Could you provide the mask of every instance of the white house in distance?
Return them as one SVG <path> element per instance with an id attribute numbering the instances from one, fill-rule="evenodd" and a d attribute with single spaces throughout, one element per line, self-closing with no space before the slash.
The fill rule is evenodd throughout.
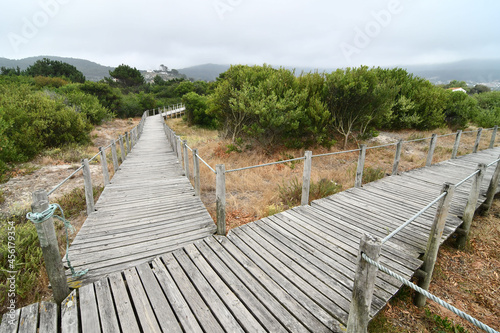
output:
<path id="1" fill-rule="evenodd" d="M 456 92 L 461 91 L 459 92 L 467 93 L 466 90 L 460 87 L 456 87 L 458 88 L 449 88 L 446 90 L 452 90 L 450 91 Z"/>

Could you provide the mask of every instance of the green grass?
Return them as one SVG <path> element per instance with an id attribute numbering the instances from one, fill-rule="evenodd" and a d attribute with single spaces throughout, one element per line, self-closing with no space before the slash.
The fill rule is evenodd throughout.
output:
<path id="1" fill-rule="evenodd" d="M 384 169 L 378 167 L 374 168 L 370 167 L 365 167 L 363 171 L 362 182 L 364 184 L 372 182 L 385 177 L 385 170 L 382 170 Z"/>
<path id="2" fill-rule="evenodd" d="M 278 188 L 279 197 L 281 204 L 285 205 L 289 207 L 294 207 L 300 205 L 301 201 L 302 193 L 302 182 L 299 182 L 298 178 L 294 178 L 287 184 L 279 185 Z M 342 185 L 330 180 L 326 179 L 322 179 L 318 182 L 311 181 L 310 185 L 309 198 L 309 202 L 321 198 L 340 192 L 342 189 Z"/>

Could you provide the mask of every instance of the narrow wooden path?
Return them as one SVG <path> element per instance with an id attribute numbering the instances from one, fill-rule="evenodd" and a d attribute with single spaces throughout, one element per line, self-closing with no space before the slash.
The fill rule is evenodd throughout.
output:
<path id="1" fill-rule="evenodd" d="M 87 282 L 96 280 L 110 273 L 120 271 L 139 264 L 152 261 L 154 257 L 181 247 L 194 241 L 213 234 L 215 230 L 215 225 L 200 199 L 195 196 L 194 190 L 178 163 L 176 155 L 170 147 L 163 131 L 162 117 L 158 115 L 147 118 L 141 137 L 104 190 L 95 206 L 96 211 L 90 214 L 69 249 L 69 259 L 76 270 L 89 269 L 88 273 L 80 279 Z"/>
<path id="2" fill-rule="evenodd" d="M 443 182 L 457 183 L 475 170 L 479 162 L 490 163 L 498 158 L 500 148 L 494 148 L 428 167 L 393 176 L 316 201 L 309 206 L 297 207 L 232 230 L 226 237 L 209 235 L 170 252 L 166 249 L 152 261 L 125 268 L 75 290 L 63 304 L 59 320 L 67 331 L 72 326 L 76 331 L 89 332 L 342 332 L 347 319 L 352 292 L 359 242 L 364 232 L 383 238 L 439 195 Z M 432 208 L 383 246 L 381 263 L 408 279 L 422 265 L 418 255 L 423 254 L 436 207 Z M 401 283 L 380 272 L 377 278 L 371 314 L 377 314 L 401 287 Z M 471 184 L 470 179 L 456 191 L 442 241 L 450 237 L 461 223 L 459 216 L 463 210 Z M 19 327 L 37 326 L 36 316 L 53 318 L 59 313 L 46 311 L 47 303 L 43 303 L 40 312 L 35 304 L 17 311 Z M 155 239 L 157 231 L 148 231 L 137 237 L 138 229 L 128 235 L 137 241 L 132 248 L 140 252 L 150 239 Z M 111 195 L 103 199 L 103 211 L 119 200 Z M 494 168 L 489 168 L 483 181 L 482 195 L 486 190 Z M 151 184 L 151 196 L 149 201 L 156 202 L 156 191 Z M 143 165 L 139 160 L 136 168 L 129 166 L 140 175 Z M 154 165 L 149 167 L 148 175 L 158 172 Z M 149 183 L 137 180 L 137 187 Z M 143 222 L 145 228 L 154 215 Z M 145 132 L 141 144 L 148 141 Z M 180 177 L 180 167 L 175 165 Z"/>

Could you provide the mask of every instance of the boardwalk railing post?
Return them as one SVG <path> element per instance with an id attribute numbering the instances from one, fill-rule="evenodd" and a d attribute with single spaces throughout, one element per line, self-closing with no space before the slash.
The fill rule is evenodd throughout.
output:
<path id="1" fill-rule="evenodd" d="M 394 161 L 392 173 L 392 175 L 396 175 L 397 174 L 399 165 L 402 148 L 403 140 L 401 139 L 397 142 L 396 149 Z"/>
<path id="2" fill-rule="evenodd" d="M 119 166 L 118 161 L 118 157 L 116 148 L 116 144 L 114 140 L 112 140 L 111 145 L 112 155 L 113 165 L 113 169 L 115 173 L 117 171 Z"/>
<path id="3" fill-rule="evenodd" d="M 380 240 L 364 233 L 360 241 L 360 246 L 358 252 L 356 273 L 355 273 L 352 297 L 347 324 L 347 333 L 363 333 L 367 332 L 367 328 L 370 316 L 370 312 L 376 278 L 378 269 L 362 258 L 363 253 L 375 262 L 379 261 L 382 244 Z"/>
<path id="4" fill-rule="evenodd" d="M 482 131 L 484 129 L 480 128 L 479 127 L 477 135 L 473 149 L 473 153 L 477 153 L 479 147 Z"/>
<path id="5" fill-rule="evenodd" d="M 474 176 L 472 184 L 467 203 L 465 207 L 464 212 L 462 217 L 463 223 L 461 228 L 456 230 L 459 232 L 456 242 L 458 249 L 464 249 L 468 238 L 471 225 L 477 205 L 478 197 L 479 199 L 480 190 L 483 178 L 486 171 L 487 166 L 481 162 L 478 166 L 479 172 Z"/>
<path id="6" fill-rule="evenodd" d="M 62 261 L 52 217 L 40 223 L 35 223 L 36 229 L 42 250 L 46 269 L 53 293 L 55 301 L 59 304 L 69 295 L 70 291 L 68 286 Z M 38 190 L 33 192 L 32 199 L 33 197 L 32 210 L 35 213 L 39 213 L 43 212 L 49 208 L 49 201 L 47 192 L 44 190 Z"/>
<path id="7" fill-rule="evenodd" d="M 216 167 L 216 203 L 217 235 L 226 235 L 226 196 L 225 173 L 225 164 L 217 164 Z"/>
<path id="8" fill-rule="evenodd" d="M 200 172 L 198 155 L 198 151 L 197 149 L 193 149 L 192 155 L 193 159 L 193 169 L 194 185 L 195 193 L 196 197 L 201 195 L 200 178 Z"/>
<path id="9" fill-rule="evenodd" d="M 187 146 L 187 140 L 183 140 L 183 150 L 184 156 L 183 158 L 184 162 L 184 166 L 185 174 L 188 179 L 190 178 L 189 167 L 188 149 Z"/>
<path id="10" fill-rule="evenodd" d="M 462 130 L 458 130 L 456 136 L 456 137 L 453 148 L 452 153 L 451 159 L 456 159 L 460 143 L 461 135 L 462 134 Z"/>
<path id="11" fill-rule="evenodd" d="M 489 148 L 494 148 L 494 146 L 496 138 L 497 131 L 498 129 L 498 125 L 495 125 L 492 131 L 492 133 L 490 141 Z"/>
<path id="12" fill-rule="evenodd" d="M 303 174 L 302 190 L 301 203 L 302 206 L 310 204 L 309 203 L 309 193 L 310 189 L 312 158 L 312 151 L 305 151 L 305 156 Z"/>
<path id="13" fill-rule="evenodd" d="M 99 147 L 100 156 L 101 160 L 102 171 L 103 175 L 104 186 L 106 186 L 110 183 L 109 176 L 108 168 L 107 164 L 107 160 L 105 150 L 101 147 Z"/>
<path id="14" fill-rule="evenodd" d="M 127 154 L 131 152 L 130 136 L 129 132 L 125 132 L 125 136 L 127 147 Z"/>
<path id="15" fill-rule="evenodd" d="M 120 151 L 122 163 L 124 162 L 122 161 L 125 161 L 126 156 L 124 147 L 123 136 L 121 135 L 120 134 L 119 139 Z"/>
<path id="16" fill-rule="evenodd" d="M 95 210 L 94 206 L 94 202 L 93 191 L 91 175 L 88 159 L 84 159 L 82 160 L 83 168 L 83 173 L 85 192 L 86 204 L 87 212 L 87 216 L 91 214 Z"/>
<path id="17" fill-rule="evenodd" d="M 445 183 L 442 188 L 441 194 L 446 192 L 446 194 L 439 202 L 432 226 L 430 232 L 423 260 L 423 264 L 421 270 L 426 273 L 424 277 L 420 279 L 418 284 L 423 290 L 428 290 L 432 276 L 439 248 L 449 209 L 450 203 L 454 194 L 455 186 L 449 183 Z M 415 297 L 415 305 L 422 307 L 426 304 L 426 297 L 418 292 Z"/>
<path id="18" fill-rule="evenodd" d="M 488 215 L 491 208 L 495 194 L 497 189 L 500 176 L 500 162 L 497 162 L 497 164 L 494 173 L 492 177 L 486 193 L 486 197 L 485 201 L 481 204 L 480 210 L 483 215 Z"/>
<path id="19" fill-rule="evenodd" d="M 433 156 L 436 145 L 437 138 L 437 134 L 432 134 L 432 137 L 430 142 L 429 149 L 426 162 L 426 166 L 431 166 L 432 164 Z"/>
<path id="20" fill-rule="evenodd" d="M 182 154 L 181 143 L 181 139 L 178 137 L 176 137 L 176 149 L 178 160 L 182 168 Z"/>
<path id="21" fill-rule="evenodd" d="M 359 153 L 357 166 L 355 182 L 355 187 L 361 187 L 362 185 L 362 179 L 364 167 L 365 158 L 366 154 L 366 145 L 361 143 L 360 148 L 360 153 Z"/>

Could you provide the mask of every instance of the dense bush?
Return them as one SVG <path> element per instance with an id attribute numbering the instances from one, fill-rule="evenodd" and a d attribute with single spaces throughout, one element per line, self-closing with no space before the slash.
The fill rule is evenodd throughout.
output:
<path id="1" fill-rule="evenodd" d="M 194 92 L 189 92 L 183 96 L 182 101 L 185 105 L 186 109 L 185 113 L 187 122 L 189 126 L 196 125 L 209 128 L 216 128 L 215 118 L 207 113 L 208 109 L 208 98 L 205 96 L 201 96 Z"/>
<path id="2" fill-rule="evenodd" d="M 71 108 L 64 104 L 63 100 L 59 98 L 55 99 L 40 91 L 32 91 L 28 86 L 22 85 L 14 87 L 5 86 L 0 89 L 0 145 L 7 148 L 2 150 L 1 155 L 3 162 L 20 162 L 29 160 L 46 147 L 54 147 L 74 142 L 81 143 L 89 141 L 88 134 L 92 126 L 84 117 L 77 113 Z"/>
<path id="3" fill-rule="evenodd" d="M 37 76 L 54 77 L 60 77 L 67 78 L 69 81 L 81 83 L 85 82 L 85 78 L 83 74 L 75 67 L 67 63 L 59 61 L 52 60 L 46 58 L 36 61 L 33 65 L 29 66 L 24 73 L 27 75 L 35 77 Z"/>
<path id="4" fill-rule="evenodd" d="M 83 92 L 79 90 L 74 90 L 72 91 L 68 91 L 65 93 L 63 98 L 65 103 L 66 104 L 74 109 L 77 113 L 81 113 L 83 115 L 88 119 L 90 123 L 96 125 L 101 124 L 103 120 L 108 120 L 114 117 L 114 114 L 110 110 L 103 106 L 101 104 L 96 96 L 90 95 Z"/>

